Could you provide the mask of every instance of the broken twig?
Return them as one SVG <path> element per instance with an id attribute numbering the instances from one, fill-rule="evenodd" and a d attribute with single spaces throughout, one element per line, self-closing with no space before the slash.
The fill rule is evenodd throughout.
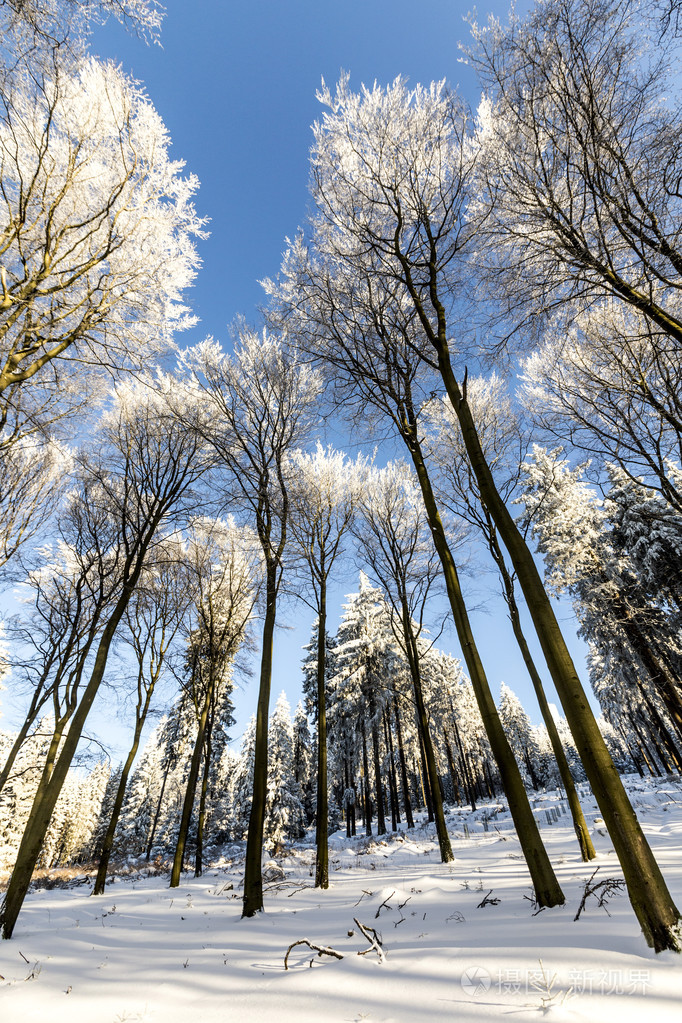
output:
<path id="1" fill-rule="evenodd" d="M 284 968 L 288 971 L 288 958 L 293 948 L 299 945 L 306 945 L 315 952 L 318 957 L 326 955 L 340 960 L 344 958 L 343 954 L 328 946 L 320 946 L 310 942 L 308 939 L 301 939 L 294 942 L 288 947 L 284 960 Z M 312 965 L 313 958 L 309 964 Z"/>

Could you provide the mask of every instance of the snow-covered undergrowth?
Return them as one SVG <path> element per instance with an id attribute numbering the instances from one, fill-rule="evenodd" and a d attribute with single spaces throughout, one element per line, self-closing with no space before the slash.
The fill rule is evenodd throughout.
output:
<path id="1" fill-rule="evenodd" d="M 582 799 L 599 856 L 594 864 L 583 864 L 560 793 L 547 793 L 533 799 L 543 835 L 566 896 L 566 906 L 538 912 L 509 815 L 503 802 L 450 813 L 448 822 L 457 861 L 441 865 L 431 825 L 379 839 L 332 837 L 330 890 L 323 892 L 310 888 L 314 851 L 303 843 L 278 860 L 280 870 L 266 870 L 266 912 L 251 920 L 241 920 L 241 872 L 237 862 L 217 864 L 198 880 L 186 874 L 179 888 L 169 891 L 166 877 L 120 878 L 95 900 L 85 887 L 36 891 L 29 896 L 11 941 L 0 944 L 0 1001 L 3 1023 L 118 1023 L 141 1020 L 157 1023 L 217 1023 L 271 1020 L 275 1023 L 473 1021 L 502 1018 L 524 1021 L 542 1018 L 623 1023 L 646 1017 L 661 1023 L 680 1019 L 682 964 L 673 952 L 656 956 L 645 944 L 625 893 L 615 893 L 601 909 L 595 896 L 588 899 L 578 921 L 574 921 L 587 881 L 599 866 L 595 880 L 621 877 L 612 847 L 591 797 Z M 682 789 L 676 779 L 649 784 L 632 777 L 627 783 L 645 829 L 678 904 L 682 906 Z M 333 949 L 344 957 L 318 956 L 304 944 L 292 948 L 286 972 L 283 959 L 289 946 L 300 938 Z M 354 919 L 381 935 L 385 962 L 370 948 Z"/>

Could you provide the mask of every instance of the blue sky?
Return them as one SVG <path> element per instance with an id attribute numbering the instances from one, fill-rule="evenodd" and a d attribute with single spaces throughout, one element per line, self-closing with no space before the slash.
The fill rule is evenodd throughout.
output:
<path id="1" fill-rule="evenodd" d="M 308 155 L 312 139 L 310 126 L 323 110 L 314 96 L 322 78 L 334 84 L 342 68 L 351 72 L 351 84 L 391 81 L 402 73 L 413 83 L 444 78 L 460 89 L 474 106 L 480 94 L 470 69 L 459 62 L 458 41 L 467 37 L 466 6 L 445 0 L 423 0 L 418 4 L 397 0 L 339 0 L 332 4 L 310 0 L 253 0 L 248 4 L 198 0 L 191 6 L 181 0 L 168 0 L 161 46 L 146 46 L 112 22 L 97 32 L 91 47 L 102 56 L 113 57 L 142 82 L 169 129 L 176 158 L 182 158 L 202 182 L 196 208 L 210 219 L 211 238 L 201 246 L 205 266 L 190 298 L 202 322 L 198 333 L 220 336 L 237 313 L 253 318 L 262 296 L 257 280 L 277 273 L 286 235 L 291 236 L 304 218 L 307 203 Z M 489 8 L 502 15 L 508 4 L 496 2 Z"/>
<path id="2" fill-rule="evenodd" d="M 387 82 L 402 74 L 413 84 L 444 78 L 476 106 L 480 95 L 474 76 L 460 60 L 459 41 L 468 38 L 467 5 L 445 0 L 338 0 L 333 4 L 308 0 L 251 0 L 249 4 L 208 0 L 167 0 L 161 46 L 147 46 L 111 22 L 97 31 L 91 49 L 100 56 L 114 58 L 141 82 L 166 124 L 173 141 L 173 155 L 202 181 L 196 204 L 200 214 L 209 218 L 210 238 L 199 246 L 205 264 L 188 298 L 201 324 L 184 338 L 188 344 L 209 334 L 226 339 L 228 324 L 239 314 L 256 323 L 263 296 L 257 280 L 277 273 L 286 235 L 292 236 L 304 219 L 308 197 L 308 154 L 312 138 L 310 127 L 322 110 L 314 95 L 322 78 L 334 84 L 343 68 L 351 73 L 351 84 Z M 493 575 L 463 581 L 472 607 L 493 594 L 487 609 L 473 612 L 476 634 L 495 697 L 503 680 L 519 694 L 535 722 L 540 718 L 505 616 Z M 305 606 L 289 602 L 279 620 L 295 628 L 278 632 L 273 683 L 273 703 L 283 687 L 294 706 L 299 697 L 301 646 L 309 636 L 312 615 Z M 256 679 L 237 695 L 237 736 L 256 705 Z M 344 594 L 357 589 L 357 575 L 339 581 L 330 615 L 330 629 L 334 631 Z M 580 666 L 583 662 L 582 645 L 575 639 L 569 606 L 561 608 Z M 509 4 L 491 1 L 478 7 L 481 20 L 490 12 L 504 18 Z M 455 634 L 445 634 L 437 645 L 459 655 Z"/>

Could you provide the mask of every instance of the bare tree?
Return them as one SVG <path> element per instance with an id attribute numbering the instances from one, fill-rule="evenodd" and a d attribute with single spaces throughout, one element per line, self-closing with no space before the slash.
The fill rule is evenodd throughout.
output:
<path id="1" fill-rule="evenodd" d="M 481 264 L 489 267 L 497 299 L 504 296 L 513 319 L 536 317 L 567 301 L 583 306 L 610 296 L 635 307 L 654 329 L 682 342 L 681 169 L 679 90 L 673 78 L 676 68 L 672 37 L 656 38 L 652 8 L 635 0 L 545 0 L 524 17 L 513 14 L 506 26 L 491 18 L 487 25 L 472 24 L 473 39 L 467 57 L 478 72 L 487 95 L 479 111 L 479 141 L 482 146 L 476 195 L 488 218 L 476 252 Z"/>
<path id="2" fill-rule="evenodd" d="M 676 340 L 656 329 L 637 310 L 610 302 L 572 315 L 569 323 L 563 317 L 550 325 L 539 348 L 524 360 L 521 398 L 537 427 L 563 445 L 568 442 L 592 459 L 595 472 L 603 475 L 607 463 L 618 465 L 635 485 L 655 488 L 678 512 L 682 510 L 682 484 L 679 479 L 682 462 L 682 396 L 679 385 L 682 368 L 682 350 Z"/>
<path id="3" fill-rule="evenodd" d="M 111 64 L 82 59 L 74 66 L 36 75 L 24 70 L 2 93 L 0 111 L 0 425 L 3 443 L 48 424 L 84 403 L 82 389 L 94 387 L 97 375 L 151 363 L 161 351 L 167 350 L 174 331 L 189 322 L 180 292 L 192 281 L 198 260 L 192 240 L 202 229 L 191 202 L 197 179 L 181 176 L 181 165 L 169 159 L 167 130 L 141 89 Z"/>
<path id="4" fill-rule="evenodd" d="M 263 909 L 262 871 L 261 866 L 267 789 L 268 715 L 271 683 L 273 643 L 278 597 L 287 554 L 291 467 L 287 456 L 306 439 L 320 384 L 317 376 L 288 350 L 280 337 L 267 333 L 259 334 L 243 328 L 231 357 L 210 340 L 183 354 L 183 364 L 193 373 L 193 384 L 185 407 L 178 411 L 211 446 L 228 473 L 227 498 L 232 507 L 240 506 L 252 521 L 262 551 L 265 580 L 265 604 L 256 724 L 253 798 L 248 830 L 244 886 L 243 916 L 250 917 Z"/>
<path id="5" fill-rule="evenodd" d="M 300 451 L 292 453 L 292 463 L 295 473 L 291 494 L 290 528 L 293 555 L 304 567 L 308 577 L 308 587 L 312 594 L 312 605 L 317 613 L 316 690 L 317 736 L 316 864 L 315 887 L 328 888 L 328 815 L 326 658 L 327 586 L 332 572 L 344 552 L 343 541 L 351 527 L 365 469 L 362 459 L 353 464 L 343 453 L 324 449 L 318 441 L 317 450 L 311 454 Z"/>
<path id="6" fill-rule="evenodd" d="M 568 762 L 544 689 L 539 671 L 531 654 L 523 629 L 516 594 L 515 574 L 508 564 L 494 523 L 485 505 L 481 502 L 476 480 L 467 457 L 450 403 L 446 400 L 432 404 L 428 413 L 436 431 L 430 443 L 433 459 L 438 467 L 436 483 L 439 500 L 452 513 L 463 518 L 479 531 L 499 571 L 503 597 L 506 602 L 512 629 L 534 689 L 566 794 L 583 859 L 587 861 L 596 855 Z M 497 482 L 506 502 L 514 498 L 522 469 L 521 464 L 527 449 L 527 438 L 522 425 L 514 413 L 502 380 L 494 375 L 489 379 L 475 379 L 469 382 L 469 400 L 478 424 L 481 441 L 489 464 L 494 467 Z"/>
<path id="7" fill-rule="evenodd" d="M 422 684 L 420 638 L 425 639 L 424 618 L 428 600 L 442 575 L 440 563 L 429 533 L 422 501 L 406 464 L 390 463 L 384 468 L 371 471 L 363 489 L 360 511 L 354 531 L 360 543 L 361 556 L 387 596 L 390 608 L 392 629 L 408 663 L 416 706 L 418 726 L 424 747 L 427 777 L 433 808 L 442 862 L 451 862 L 454 858 L 445 820 L 437 764 Z"/>
<path id="8" fill-rule="evenodd" d="M 421 360 L 438 373 L 456 416 L 463 443 L 483 502 L 509 555 L 586 772 L 625 873 L 631 901 L 647 941 L 658 950 L 681 948 L 676 931 L 679 914 L 637 819 L 593 715 L 532 554 L 498 488 L 484 452 L 467 394 L 467 359 L 479 350 L 474 337 L 467 342 L 463 252 L 472 244 L 481 222 L 466 208 L 472 194 L 477 149 L 468 134 L 466 117 L 459 102 L 440 85 L 408 91 L 401 80 L 386 88 L 352 94 L 344 77 L 333 94 L 324 88 L 319 96 L 329 109 L 320 125 L 316 125 L 312 158 L 317 215 L 314 221 L 316 241 L 351 273 L 369 276 L 374 289 L 382 278 L 401 304 L 414 313 L 414 331 L 408 341 Z M 658 272 L 668 282 L 672 279 L 656 256 L 651 256 Z"/>
<path id="9" fill-rule="evenodd" d="M 185 790 L 182 813 L 169 887 L 178 887 L 202 760 L 204 764 L 197 828 L 195 876 L 202 874 L 203 840 L 208 774 L 211 764 L 211 739 L 217 715 L 229 703 L 233 685 L 232 676 L 233 662 L 255 608 L 258 592 L 259 554 L 257 540 L 251 529 L 237 529 L 233 522 L 203 520 L 194 521 L 186 560 L 188 581 L 194 604 L 187 628 L 184 677 L 181 699 L 191 706 L 197 727 Z"/>
<path id="10" fill-rule="evenodd" d="M 455 625 L 481 714 L 501 776 L 515 824 L 538 898 L 547 906 L 563 903 L 563 895 L 539 834 L 518 767 L 505 737 L 474 636 L 455 561 L 434 493 L 423 447 L 422 406 L 429 400 L 435 377 L 417 351 L 418 327 L 416 311 L 403 300 L 391 281 L 360 261 L 346 259 L 344 248 L 338 254 L 325 248 L 323 235 L 309 249 L 301 236 L 291 244 L 285 256 L 281 282 L 266 285 L 278 304 L 272 314 L 284 318 L 301 348 L 324 368 L 328 382 L 346 411 L 354 414 L 356 428 L 378 419 L 382 429 L 392 428 L 408 450 L 421 492 L 432 538 L 439 556 Z"/>
<path id="11" fill-rule="evenodd" d="M 34 437 L 25 439 L 3 450 L 0 445 L 0 472 L 3 482 L 0 494 L 0 578 L 7 573 L 7 564 L 28 541 L 33 539 L 54 512 L 59 503 L 60 495 L 67 483 L 70 464 L 70 453 L 55 442 L 44 443 Z"/>
<path id="12" fill-rule="evenodd" d="M 23 37 L 32 41 L 35 47 L 55 46 L 68 40 L 69 36 L 82 37 L 91 23 L 104 20 L 111 15 L 138 34 L 156 41 L 164 13 L 163 7 L 155 0 L 98 0 L 94 3 L 89 0 L 3 0 L 0 6 L 4 31 L 12 36 L 14 41 Z"/>
<path id="13" fill-rule="evenodd" d="M 157 550 L 154 568 L 143 572 L 124 613 L 125 629 L 123 638 L 132 648 L 137 666 L 135 685 L 135 720 L 132 741 L 121 770 L 106 830 L 99 853 L 99 864 L 92 895 L 104 894 L 108 867 L 129 777 L 139 748 L 140 738 L 151 708 L 153 698 L 166 666 L 166 661 L 191 600 L 191 591 L 182 558 L 182 551 L 177 541 L 170 541 L 165 552 L 161 549 Z"/>
<path id="14" fill-rule="evenodd" d="M 79 458 L 79 485 L 72 495 L 62 525 L 69 560 L 75 567 L 70 574 L 84 592 L 86 628 L 76 649 L 68 648 L 53 668 L 64 679 L 59 689 L 53 688 L 53 700 L 60 710 L 49 752 L 0 913 L 4 938 L 10 938 L 26 894 L 50 819 L 80 740 L 89 713 L 101 685 L 114 637 L 145 566 L 152 565 L 158 533 L 187 511 L 186 505 L 193 487 L 207 467 L 196 436 L 168 418 L 164 398 L 145 385 L 119 387 L 110 413 L 102 422 L 100 443 Z"/>

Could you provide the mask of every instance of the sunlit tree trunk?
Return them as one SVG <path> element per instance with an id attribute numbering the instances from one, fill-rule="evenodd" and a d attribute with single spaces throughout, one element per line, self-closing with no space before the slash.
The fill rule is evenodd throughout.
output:
<path id="1" fill-rule="evenodd" d="M 630 899 L 647 942 L 657 951 L 668 949 L 679 950 L 680 944 L 675 932 L 680 916 L 640 826 L 592 713 L 530 550 L 497 490 L 482 449 L 469 407 L 451 368 L 444 337 L 438 353 L 441 373 L 449 397 L 458 419 L 469 460 L 476 477 L 481 498 L 489 512 L 512 561 L 542 648 L 550 673 L 563 707 L 587 776 L 608 829 L 624 873 Z"/>

